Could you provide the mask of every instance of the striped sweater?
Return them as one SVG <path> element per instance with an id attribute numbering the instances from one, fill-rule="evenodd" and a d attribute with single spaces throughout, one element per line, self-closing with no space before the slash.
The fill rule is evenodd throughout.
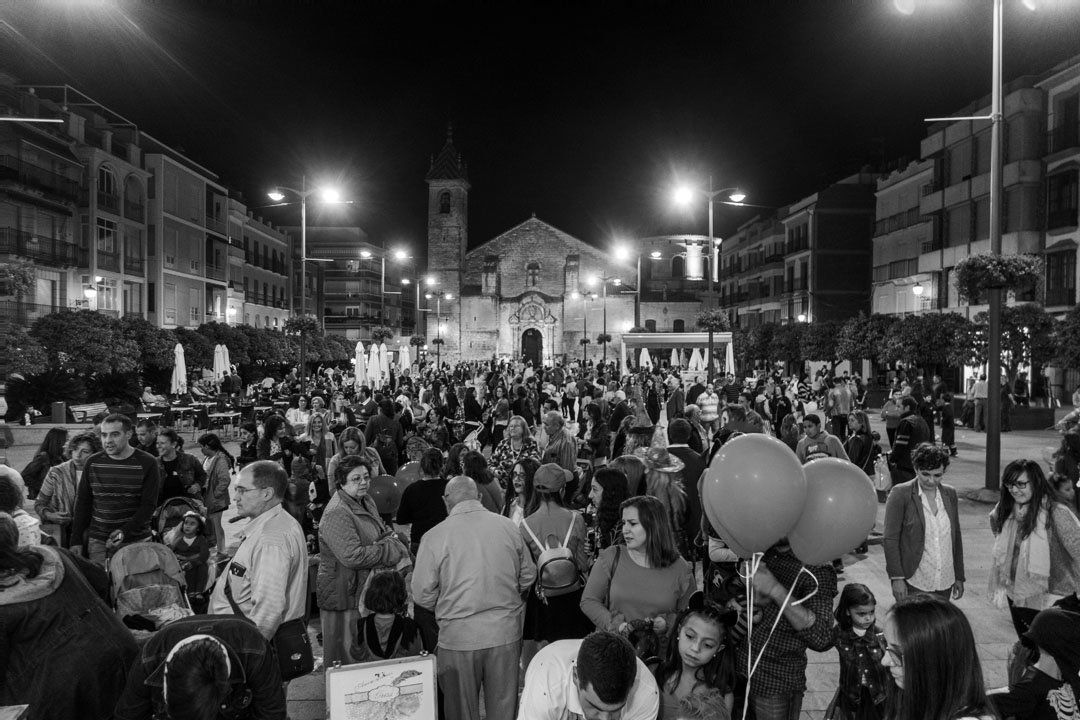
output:
<path id="1" fill-rule="evenodd" d="M 89 538 L 105 542 L 113 531 L 121 529 L 128 541 L 147 538 L 150 534 L 149 525 L 157 500 L 161 479 L 157 459 L 142 450 L 133 449 L 132 455 L 124 459 L 112 458 L 102 451 L 88 458 L 78 490 L 72 528 L 72 544 L 81 544 L 84 531 L 89 530 Z"/>

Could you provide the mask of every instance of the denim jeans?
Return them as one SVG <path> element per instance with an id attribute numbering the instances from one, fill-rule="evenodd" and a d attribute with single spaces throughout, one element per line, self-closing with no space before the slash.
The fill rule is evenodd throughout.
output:
<path id="1" fill-rule="evenodd" d="M 756 720 L 799 720 L 804 693 L 800 691 L 784 695 L 751 696 L 751 702 Z"/>

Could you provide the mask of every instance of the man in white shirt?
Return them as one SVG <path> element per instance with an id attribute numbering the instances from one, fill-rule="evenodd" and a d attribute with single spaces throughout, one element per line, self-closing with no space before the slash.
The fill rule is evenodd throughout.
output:
<path id="1" fill-rule="evenodd" d="M 627 640 L 618 634 L 607 631 L 595 631 L 582 640 L 562 640 L 548 644 L 533 659 L 528 668 L 521 697 L 518 720 L 562 720 L 566 718 L 638 720 L 654 720 L 659 714 L 659 692 L 654 678 Z"/>
<path id="2" fill-rule="evenodd" d="M 258 461 L 243 467 L 234 488 L 237 516 L 249 519 L 237 551 L 218 579 L 210 600 L 209 612 L 213 614 L 234 614 L 233 607 L 225 593 L 226 584 L 242 614 L 251 620 L 267 640 L 272 640 L 279 627 L 286 622 L 304 616 L 306 610 L 308 570 L 307 546 L 302 529 L 295 519 L 283 509 L 282 504 L 289 479 L 281 465 L 273 461 Z"/>

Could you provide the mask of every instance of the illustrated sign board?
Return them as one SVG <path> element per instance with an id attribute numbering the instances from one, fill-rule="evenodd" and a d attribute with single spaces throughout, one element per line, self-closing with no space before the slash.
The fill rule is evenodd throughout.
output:
<path id="1" fill-rule="evenodd" d="M 326 698 L 328 717 L 332 720 L 437 720 L 436 661 L 433 655 L 420 656 L 370 662 L 328 668 L 326 672 Z"/>

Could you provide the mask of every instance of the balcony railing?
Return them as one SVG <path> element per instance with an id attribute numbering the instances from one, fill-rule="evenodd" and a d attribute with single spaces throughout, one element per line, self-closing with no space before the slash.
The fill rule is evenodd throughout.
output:
<path id="1" fill-rule="evenodd" d="M 99 209 L 118 214 L 120 201 L 119 195 L 102 191 L 97 191 L 97 203 Z"/>
<path id="2" fill-rule="evenodd" d="M 21 325 L 29 325 L 41 317 L 59 311 L 61 308 L 55 306 L 30 303 L 14 300 L 0 301 L 0 318 Z"/>
<path id="3" fill-rule="evenodd" d="M 228 270 L 227 266 L 218 266 L 207 263 L 205 266 L 205 273 L 207 278 L 218 280 L 225 280 Z"/>
<path id="4" fill-rule="evenodd" d="M 1053 153 L 1067 149 L 1080 147 L 1080 125 L 1075 122 L 1061 125 L 1052 129 L 1047 136 L 1047 145 L 1049 153 Z"/>
<path id="5" fill-rule="evenodd" d="M 134 274 L 143 275 L 145 268 L 145 259 L 141 257 L 124 256 L 124 272 L 128 274 Z"/>
<path id="6" fill-rule="evenodd" d="M 78 261 L 78 249 L 76 245 L 65 241 L 37 236 L 11 228 L 0 228 L 0 254 L 11 254 L 40 263 L 55 266 L 75 266 Z"/>
<path id="7" fill-rule="evenodd" d="M 97 249 L 97 264 L 99 269 L 114 271 L 119 273 L 120 267 L 120 256 L 118 252 L 111 252 Z"/>
<path id="8" fill-rule="evenodd" d="M 1052 210 L 1047 214 L 1047 228 L 1052 229 L 1066 227 L 1075 227 L 1078 223 L 1078 213 L 1077 208 L 1062 208 L 1064 209 Z"/>
<path id="9" fill-rule="evenodd" d="M 0 158 L 0 179 L 13 180 L 35 188 L 47 191 L 61 199 L 75 202 L 79 197 L 79 183 L 64 176 L 29 163 L 24 162 L 13 156 L 3 154 Z"/>
<path id="10" fill-rule="evenodd" d="M 920 220 L 919 208 L 912 208 L 905 211 L 878 220 L 875 225 L 875 236 L 879 236 L 917 224 Z"/>
<path id="11" fill-rule="evenodd" d="M 125 199 L 124 204 L 124 217 L 139 222 L 143 222 L 145 218 L 145 208 L 142 203 L 134 202 Z"/>
<path id="12" fill-rule="evenodd" d="M 1071 306 L 1076 304 L 1076 292 L 1075 288 L 1047 288 L 1046 293 L 1045 306 Z"/>

